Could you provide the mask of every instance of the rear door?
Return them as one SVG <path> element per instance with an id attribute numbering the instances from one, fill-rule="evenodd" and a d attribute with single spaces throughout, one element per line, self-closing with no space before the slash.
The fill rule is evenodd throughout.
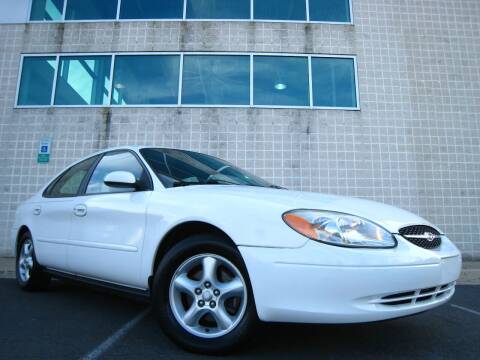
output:
<path id="1" fill-rule="evenodd" d="M 135 153 L 126 150 L 107 152 L 98 163 L 90 178 L 82 196 L 75 198 L 74 207 L 75 211 L 73 215 L 69 241 L 68 256 L 69 271 L 79 275 L 124 285 L 140 287 L 142 283 L 139 278 L 139 274 L 141 262 L 141 252 L 143 245 L 145 229 L 147 203 L 151 193 L 152 185 L 150 175 L 143 164 Z M 137 180 L 143 183 L 146 190 L 137 191 L 133 188 L 117 188 L 107 186 L 104 182 L 105 176 L 114 171 L 127 171 L 133 174 Z"/>
<path id="2" fill-rule="evenodd" d="M 99 157 L 95 156 L 81 162 L 71 167 L 62 174 L 47 187 L 40 201 L 37 202 L 32 205 L 32 220 L 31 229 L 35 244 L 36 255 L 40 264 L 44 266 L 64 271 L 67 271 L 66 250 L 70 230 L 73 207 L 75 199 L 79 192 L 82 184 L 87 178 L 88 173 Z"/>

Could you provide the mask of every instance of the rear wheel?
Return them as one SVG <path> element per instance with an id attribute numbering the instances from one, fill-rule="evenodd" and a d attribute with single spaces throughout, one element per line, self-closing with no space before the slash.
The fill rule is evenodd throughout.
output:
<path id="1" fill-rule="evenodd" d="M 219 238 L 211 235 L 196 235 L 188 238 L 176 245 L 166 254 L 155 275 L 153 287 L 153 300 L 155 311 L 166 334 L 183 347 L 189 350 L 204 353 L 224 353 L 232 350 L 243 342 L 253 329 L 256 322 L 256 314 L 253 302 L 253 297 L 244 263 L 237 249 L 229 245 Z"/>
<path id="2" fill-rule="evenodd" d="M 27 290 L 42 290 L 47 288 L 50 282 L 51 278 L 49 274 L 46 274 L 36 260 L 33 241 L 30 233 L 26 232 L 21 236 L 17 252 L 16 263 L 16 276 L 17 282 L 22 289 Z"/>

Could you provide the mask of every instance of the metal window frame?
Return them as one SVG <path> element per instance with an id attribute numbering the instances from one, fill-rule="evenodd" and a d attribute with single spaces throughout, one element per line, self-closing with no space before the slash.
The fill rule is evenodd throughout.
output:
<path id="1" fill-rule="evenodd" d="M 55 90 L 56 86 L 55 81 L 57 76 L 59 56 L 54 53 L 52 54 L 32 54 L 30 55 L 22 54 L 20 58 L 20 63 L 17 76 L 17 86 L 15 96 L 15 108 L 47 108 L 52 107 L 53 102 L 55 94 Z M 23 70 L 24 60 L 25 57 L 50 57 L 55 58 L 55 64 L 54 75 L 52 81 L 52 92 L 50 101 L 50 105 L 18 105 L 19 98 L 20 92 L 19 93 L 21 82 L 21 78 Z"/>
<path id="2" fill-rule="evenodd" d="M 27 23 L 81 23 L 104 22 L 147 22 L 151 21 L 162 22 L 174 22 L 178 21 L 199 22 L 249 22 L 272 23 L 297 23 L 301 24 L 305 23 L 320 24 L 343 25 L 354 25 L 353 0 L 349 0 L 350 18 L 350 22 L 334 21 L 314 21 L 310 20 L 310 0 L 305 0 L 306 10 L 306 20 L 290 20 L 268 19 L 255 19 L 254 14 L 254 2 L 257 0 L 250 0 L 250 17 L 245 19 L 210 19 L 206 18 L 202 19 L 193 19 L 187 18 L 187 0 L 183 0 L 183 13 L 181 18 L 163 19 L 152 18 L 148 19 L 120 19 L 120 13 L 122 0 L 117 0 L 116 19 L 72 20 L 65 19 L 68 0 L 64 0 L 62 12 L 62 19 L 49 21 L 47 20 L 30 20 L 33 4 L 33 0 L 30 0 L 29 10 L 29 14 Z"/>
<path id="3" fill-rule="evenodd" d="M 56 53 L 49 54 L 45 53 L 40 54 L 36 53 L 31 54 L 25 53 L 21 55 L 21 62 L 19 68 L 14 108 L 18 109 L 35 108 L 250 108 L 273 109 L 304 109 L 327 110 L 336 110 L 357 111 L 361 110 L 360 102 L 357 57 L 356 55 L 336 54 L 309 54 L 287 53 L 266 53 L 244 52 L 164 52 L 128 52 Z M 225 105 L 203 104 L 182 104 L 183 71 L 184 55 L 250 56 L 250 103 L 247 105 Z M 178 95 L 177 103 L 173 104 L 135 104 L 129 105 L 111 104 L 113 91 L 115 59 L 117 55 L 128 56 L 148 55 L 152 56 L 171 55 L 176 55 L 180 57 Z M 269 105 L 257 105 L 253 103 L 254 80 L 253 76 L 254 56 L 294 57 L 302 57 L 308 59 L 309 102 L 309 106 Z M 61 57 L 74 57 L 77 56 L 111 56 L 110 82 L 108 100 L 109 104 L 83 105 L 55 105 L 56 86 L 58 74 L 58 69 Z M 345 107 L 313 106 L 313 86 L 311 58 L 344 58 L 353 60 L 355 81 L 356 99 L 356 107 Z M 53 80 L 52 95 L 50 105 L 19 105 L 18 102 L 24 59 L 27 57 L 56 57 L 56 66 Z"/>

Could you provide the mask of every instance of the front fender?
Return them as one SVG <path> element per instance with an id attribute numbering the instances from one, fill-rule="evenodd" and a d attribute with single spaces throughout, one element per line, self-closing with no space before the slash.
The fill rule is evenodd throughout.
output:
<path id="1" fill-rule="evenodd" d="M 195 221 L 212 225 L 227 234 L 237 246 L 269 247 L 276 248 L 300 248 L 309 240 L 288 227 L 282 220 L 281 215 L 284 209 L 273 206 L 259 209 L 257 201 L 253 199 L 245 199 L 240 202 L 236 201 L 234 207 L 232 202 L 227 198 L 207 200 L 203 197 L 182 192 L 182 187 L 153 193 L 147 208 L 145 238 L 142 257 L 142 277 L 148 286 L 148 278 L 152 273 L 153 265 L 158 248 L 161 242 L 170 230 L 183 223 Z"/>

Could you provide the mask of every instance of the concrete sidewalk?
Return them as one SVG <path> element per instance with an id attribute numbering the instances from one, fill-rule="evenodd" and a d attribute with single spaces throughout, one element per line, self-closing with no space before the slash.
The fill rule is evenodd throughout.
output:
<path id="1" fill-rule="evenodd" d="M 15 259 L 10 257 L 8 258 L 4 257 L 0 257 L 0 278 L 15 278 Z"/>
<path id="2" fill-rule="evenodd" d="M 480 285 L 480 261 L 473 261 L 471 262 L 464 262 L 462 272 L 458 284 L 469 285 Z M 0 278 L 15 278 L 15 263 L 14 258 L 0 258 Z"/>

